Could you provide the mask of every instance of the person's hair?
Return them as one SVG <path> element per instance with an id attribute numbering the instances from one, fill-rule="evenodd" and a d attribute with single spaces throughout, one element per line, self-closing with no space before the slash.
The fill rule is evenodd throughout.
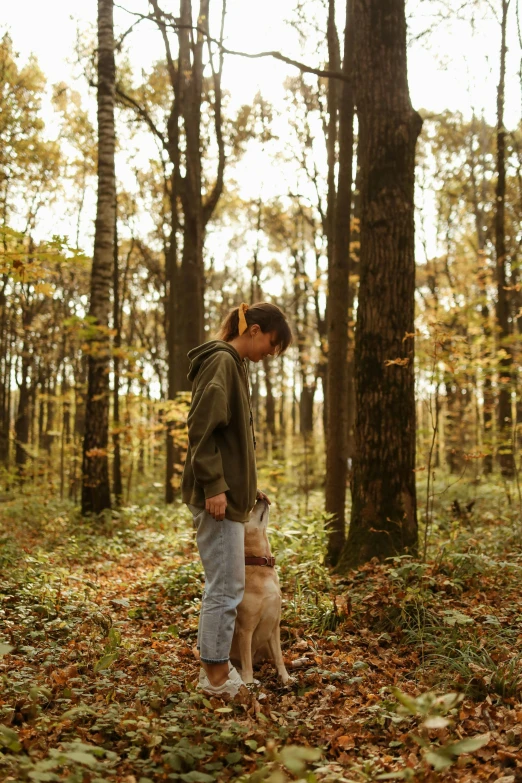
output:
<path id="1" fill-rule="evenodd" d="M 293 339 L 292 332 L 284 314 L 278 306 L 267 302 L 261 302 L 249 306 L 245 313 L 245 318 L 248 328 L 256 323 L 264 334 L 274 332 L 277 336 L 277 355 L 281 355 L 289 347 Z M 230 311 L 221 323 L 218 338 L 228 342 L 239 336 L 239 306 Z"/>

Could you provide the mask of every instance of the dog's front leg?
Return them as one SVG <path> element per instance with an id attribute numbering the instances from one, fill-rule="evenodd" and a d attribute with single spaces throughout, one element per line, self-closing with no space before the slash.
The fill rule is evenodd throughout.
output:
<path id="1" fill-rule="evenodd" d="M 249 684 L 254 682 L 253 672 L 252 649 L 252 638 L 253 634 L 252 630 L 244 628 L 237 629 L 236 627 L 238 642 L 239 654 L 241 665 L 241 675 L 244 683 Z"/>

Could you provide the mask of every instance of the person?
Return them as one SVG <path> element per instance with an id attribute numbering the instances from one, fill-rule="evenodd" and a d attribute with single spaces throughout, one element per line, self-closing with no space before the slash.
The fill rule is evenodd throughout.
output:
<path id="1" fill-rule="evenodd" d="M 182 478 L 182 498 L 192 512 L 198 549 L 205 573 L 205 582 L 199 619 L 197 644 L 201 665 L 198 687 L 208 694 L 235 696 L 242 684 L 240 676 L 229 660 L 237 608 L 242 599 L 245 585 L 244 526 L 257 499 L 270 500 L 257 487 L 255 451 L 255 433 L 246 361 L 259 362 L 266 357 L 283 354 L 292 341 L 292 333 L 284 313 L 274 304 L 263 302 L 249 306 L 244 303 L 230 311 L 221 326 L 218 338 L 191 350 L 188 355 L 190 362 L 188 378 L 192 381 L 192 401 L 188 417 L 188 450 Z"/>

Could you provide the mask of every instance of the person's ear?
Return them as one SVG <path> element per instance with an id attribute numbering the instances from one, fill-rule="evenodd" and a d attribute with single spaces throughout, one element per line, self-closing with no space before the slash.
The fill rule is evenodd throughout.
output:
<path id="1" fill-rule="evenodd" d="M 253 324 L 250 329 L 250 333 L 252 337 L 256 336 L 258 334 L 260 330 L 260 326 L 257 324 Z"/>

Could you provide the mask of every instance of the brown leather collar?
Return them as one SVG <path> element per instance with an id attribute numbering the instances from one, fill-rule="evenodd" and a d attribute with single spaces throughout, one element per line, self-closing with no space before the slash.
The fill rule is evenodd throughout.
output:
<path id="1" fill-rule="evenodd" d="M 275 564 L 275 557 L 265 557 L 249 556 L 245 556 L 245 565 L 254 565 L 265 566 L 273 568 Z"/>

